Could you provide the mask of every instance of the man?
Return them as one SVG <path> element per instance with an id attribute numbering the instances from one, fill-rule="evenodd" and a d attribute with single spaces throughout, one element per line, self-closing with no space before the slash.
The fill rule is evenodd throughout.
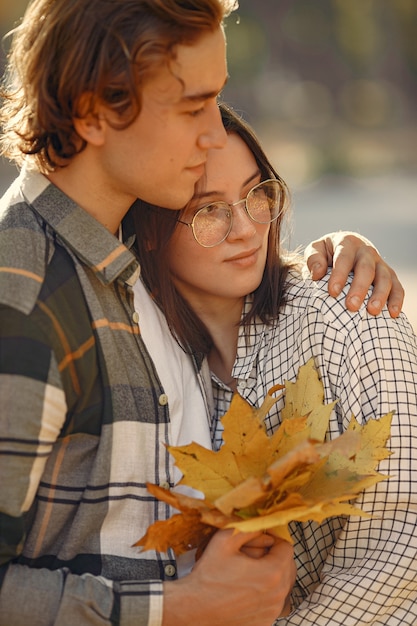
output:
<path id="1" fill-rule="evenodd" d="M 177 579 L 177 565 L 173 554 L 140 553 L 131 545 L 155 519 L 165 519 L 170 512 L 149 497 L 145 482 L 173 485 L 172 462 L 162 444 L 171 438 L 170 404 L 140 335 L 140 319 L 134 308 L 132 288 L 140 273 L 137 259 L 117 237 L 121 221 L 136 197 L 177 210 L 187 202 L 203 172 L 208 150 L 223 147 L 225 136 L 216 100 L 227 79 L 222 21 L 233 8 L 232 0 L 45 0 L 34 0 L 15 36 L 11 58 L 12 77 L 5 91 L 3 153 L 23 167 L 21 175 L 2 199 L 0 238 L 0 427 L 1 523 L 0 624 L 158 625 L 188 624 L 269 625 L 281 611 L 295 577 L 291 546 L 256 534 L 234 536 L 227 531 L 218 532 L 190 575 Z"/>

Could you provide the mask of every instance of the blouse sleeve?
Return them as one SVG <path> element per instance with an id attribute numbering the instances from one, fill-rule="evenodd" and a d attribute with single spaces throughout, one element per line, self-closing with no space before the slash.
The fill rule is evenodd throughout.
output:
<path id="1" fill-rule="evenodd" d="M 320 525 L 309 523 L 296 525 L 294 534 L 298 547 L 298 588 L 304 590 L 304 598 L 290 616 L 276 621 L 277 625 L 319 626 L 378 624 L 398 624 L 411 626 L 417 623 L 417 354 L 416 336 L 403 313 L 398 319 L 391 319 L 387 311 L 376 317 L 368 315 L 364 305 L 358 313 L 347 312 L 344 302 L 346 289 L 336 301 L 327 295 L 327 285 L 324 280 L 311 296 L 300 333 L 300 352 L 307 358 L 313 355 L 325 388 L 325 403 L 338 399 L 330 427 L 330 437 L 336 437 L 346 429 L 353 414 L 361 424 L 394 410 L 389 445 L 392 455 L 379 464 L 378 471 L 390 477 L 364 492 L 355 504 L 372 515 L 370 519 L 356 516 L 329 520 Z"/>

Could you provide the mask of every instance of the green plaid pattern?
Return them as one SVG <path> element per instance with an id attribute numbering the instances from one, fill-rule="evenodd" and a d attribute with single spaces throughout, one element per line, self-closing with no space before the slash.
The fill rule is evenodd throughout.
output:
<path id="1" fill-rule="evenodd" d="M 108 231 L 38 173 L 23 172 L 1 202 L 0 219 L 0 623 L 18 625 L 31 623 L 84 624 L 87 611 L 89 624 L 158 625 L 162 618 L 162 580 L 175 577 L 175 561 L 172 554 L 141 553 L 131 545 L 144 533 L 149 524 L 170 514 L 165 504 L 153 501 L 146 489 L 146 482 L 172 484 L 172 461 L 161 442 L 169 442 L 169 405 L 159 400 L 164 392 L 140 335 L 140 328 L 135 314 L 132 287 L 139 275 L 139 265 L 132 252 Z"/>

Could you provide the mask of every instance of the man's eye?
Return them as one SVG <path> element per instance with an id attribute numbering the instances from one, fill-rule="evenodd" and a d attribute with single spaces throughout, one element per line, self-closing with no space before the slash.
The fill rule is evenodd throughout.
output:
<path id="1" fill-rule="evenodd" d="M 201 114 L 204 110 L 204 106 L 199 108 L 188 112 L 189 115 L 193 117 L 196 117 Z"/>

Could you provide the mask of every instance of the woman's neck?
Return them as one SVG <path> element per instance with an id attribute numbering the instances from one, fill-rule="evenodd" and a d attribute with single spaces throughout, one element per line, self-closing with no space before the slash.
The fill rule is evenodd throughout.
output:
<path id="1" fill-rule="evenodd" d="M 239 328 L 244 302 L 244 297 L 228 298 L 199 292 L 188 288 L 179 281 L 174 280 L 177 288 L 196 314 L 205 325 L 213 342 L 213 346 L 208 356 L 209 368 L 226 384 L 235 388 L 232 372 L 233 365 L 236 357 Z"/>
<path id="2" fill-rule="evenodd" d="M 232 371 L 236 355 L 236 341 L 230 341 L 230 345 L 224 342 L 220 345 L 218 344 L 214 344 L 208 356 L 208 361 L 210 369 L 213 373 L 229 387 L 236 391 L 236 381 L 232 375 Z"/>
<path id="3" fill-rule="evenodd" d="M 213 346 L 208 356 L 208 360 L 210 368 L 224 383 L 235 390 L 237 385 L 232 377 L 232 371 L 236 356 L 240 322 L 243 304 L 243 300 L 233 302 L 225 302 L 196 311 L 200 318 L 206 326 L 213 341 Z"/>

